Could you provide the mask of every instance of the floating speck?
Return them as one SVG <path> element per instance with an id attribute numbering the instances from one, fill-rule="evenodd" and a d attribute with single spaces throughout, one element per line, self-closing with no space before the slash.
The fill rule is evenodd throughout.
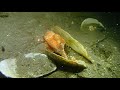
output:
<path id="1" fill-rule="evenodd" d="M 38 25 L 41 26 L 43 25 Z"/>
<path id="2" fill-rule="evenodd" d="M 104 70 L 106 69 L 105 67 Z"/>
<path id="3" fill-rule="evenodd" d="M 11 35 L 9 34 L 6 35 L 7 37 Z"/>
<path id="4" fill-rule="evenodd" d="M 104 76 L 104 73 L 100 74 L 103 76 Z"/>
<path id="5" fill-rule="evenodd" d="M 72 24 L 74 24 L 73 20 L 71 23 Z"/>
<path id="6" fill-rule="evenodd" d="M 103 47 L 105 46 L 103 45 L 102 45 Z"/>
<path id="7" fill-rule="evenodd" d="M 36 40 L 39 42 L 40 40 L 41 39 Z"/>
<path id="8" fill-rule="evenodd" d="M 117 50 L 117 47 L 114 47 L 115 50 Z"/>

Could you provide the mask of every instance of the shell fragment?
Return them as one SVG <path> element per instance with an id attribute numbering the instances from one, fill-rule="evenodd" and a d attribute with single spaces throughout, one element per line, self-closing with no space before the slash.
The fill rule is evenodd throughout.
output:
<path id="1" fill-rule="evenodd" d="M 51 73 L 57 69 L 55 68 L 57 68 L 55 64 L 50 61 L 52 60 L 49 60 L 45 54 L 39 53 L 29 53 L 24 55 L 23 55 L 13 59 L 9 58 L 11 59 L 6 59 L 0 62 L 0 69 L 1 73 L 5 75 L 6 77 L 17 78 L 34 78 L 43 76 L 47 74 Z"/>

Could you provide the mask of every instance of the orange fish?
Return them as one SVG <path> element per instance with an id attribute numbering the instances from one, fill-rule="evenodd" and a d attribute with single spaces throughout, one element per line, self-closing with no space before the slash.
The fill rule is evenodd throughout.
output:
<path id="1" fill-rule="evenodd" d="M 47 49 L 60 55 L 67 59 L 67 56 L 64 50 L 65 41 L 60 35 L 56 34 L 52 31 L 47 31 L 44 36 L 45 44 L 46 42 Z"/>

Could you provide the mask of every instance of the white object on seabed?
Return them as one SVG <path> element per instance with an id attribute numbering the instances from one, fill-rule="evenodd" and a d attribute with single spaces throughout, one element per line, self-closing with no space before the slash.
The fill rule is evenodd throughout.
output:
<path id="1" fill-rule="evenodd" d="M 11 58 L 3 60 L 0 63 L 0 72 L 4 75 L 9 78 L 9 77 L 12 78 L 35 78 L 43 76 L 47 74 L 51 73 L 57 69 L 56 65 L 49 60 L 47 56 L 45 54 L 39 53 L 27 53 L 29 54 L 24 54 L 22 57 L 18 58 Z"/>
<path id="2" fill-rule="evenodd" d="M 91 24 L 95 24 L 100 26 L 101 27 L 105 29 L 105 28 L 102 23 L 97 20 L 98 19 L 91 18 L 87 18 L 84 20 L 83 21 L 81 24 L 80 28 L 82 29 L 87 26 Z"/>

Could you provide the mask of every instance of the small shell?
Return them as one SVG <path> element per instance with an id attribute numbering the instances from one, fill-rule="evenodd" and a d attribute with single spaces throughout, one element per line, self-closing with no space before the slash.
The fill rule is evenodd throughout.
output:
<path id="1" fill-rule="evenodd" d="M 47 50 L 46 49 L 46 53 L 50 58 L 54 59 L 54 62 L 60 63 L 64 65 L 78 68 L 82 68 L 85 69 L 87 67 L 85 62 L 84 61 L 73 59 L 75 60 L 72 59 L 68 60 L 70 59 L 66 59 L 63 57 L 54 53 Z"/>
<path id="2" fill-rule="evenodd" d="M 97 29 L 99 27 L 103 28 L 101 29 L 106 29 L 101 22 L 100 23 L 97 19 L 91 18 L 86 18 L 81 24 L 80 28 L 81 30 L 85 30 L 85 28 L 88 28 L 89 31 L 93 31 Z"/>

